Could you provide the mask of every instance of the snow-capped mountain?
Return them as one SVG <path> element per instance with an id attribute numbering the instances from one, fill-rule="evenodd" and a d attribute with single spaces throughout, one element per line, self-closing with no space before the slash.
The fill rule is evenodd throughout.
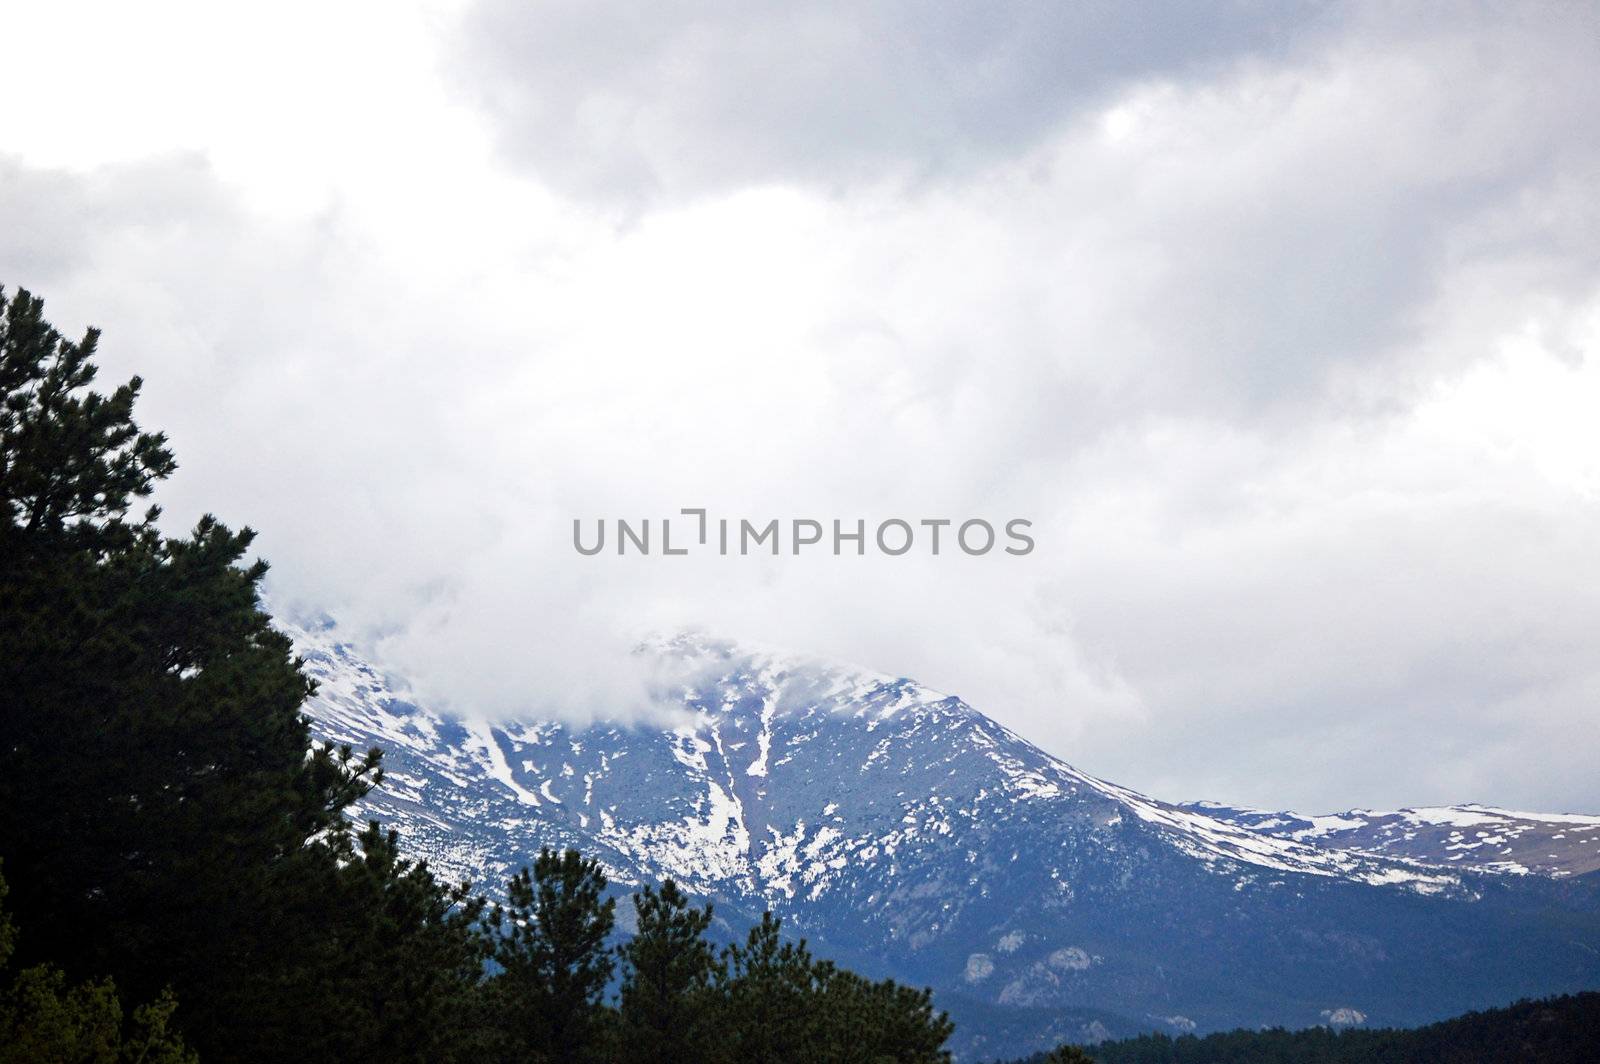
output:
<path id="1" fill-rule="evenodd" d="M 687 636 L 650 647 L 685 678 L 647 723 L 571 726 L 557 722 L 456 720 L 416 704 L 323 625 L 288 627 L 320 688 L 309 709 L 321 737 L 385 748 L 388 782 L 365 803 L 440 870 L 494 888 L 542 846 L 573 846 L 599 858 L 621 886 L 669 876 L 716 903 L 731 935 L 771 908 L 823 953 L 868 972 L 933 986 L 957 1018 L 964 1056 L 1019 1053 L 1063 1037 L 1087 1038 L 1144 1029 L 1190 1030 L 1259 1023 L 1416 1022 L 1525 995 L 1600 986 L 1600 882 L 1513 877 L 1332 844 L 1328 838 L 1258 828 L 1244 814 L 1167 804 L 1087 775 L 1030 744 L 957 699 L 904 679 Z"/>
<path id="2" fill-rule="evenodd" d="M 1600 816 L 1522 812 L 1475 804 L 1401 809 L 1394 811 L 1357 810 L 1321 816 L 1236 808 L 1213 802 L 1196 802 L 1182 807 L 1258 833 L 1333 849 L 1357 851 L 1425 862 L 1443 867 L 1470 868 L 1483 871 L 1563 877 L 1600 871 Z"/>

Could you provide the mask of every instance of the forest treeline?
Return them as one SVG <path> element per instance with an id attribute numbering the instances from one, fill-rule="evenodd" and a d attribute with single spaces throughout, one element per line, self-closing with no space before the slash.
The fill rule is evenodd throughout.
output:
<path id="1" fill-rule="evenodd" d="M 1600 1059 L 1600 992 L 1521 1001 L 1507 1007 L 1469 1013 L 1417 1029 L 1298 1029 L 1237 1030 L 1200 1036 L 1154 1034 L 1107 1042 L 1086 1049 L 1067 1048 L 1022 1059 L 1012 1064 L 1268 1064 L 1591 1064 Z"/>
<path id="2" fill-rule="evenodd" d="M 439 1062 L 468 1061 L 945 1062 L 952 1026 L 924 991 L 864 978 L 814 957 L 768 914 L 740 945 L 719 949 L 706 938 L 712 915 L 668 880 L 632 894 L 636 933 L 615 935 L 617 892 L 596 862 L 574 852 L 543 852 L 490 904 L 469 885 L 443 884 L 390 830 L 351 822 L 350 807 L 382 780 L 381 754 L 313 742 L 302 706 L 315 688 L 260 604 L 264 562 L 246 560 L 255 533 L 204 516 L 186 536 L 164 535 L 149 497 L 176 466 L 166 438 L 135 423 L 138 377 L 105 392 L 95 389 L 96 331 L 70 341 L 47 323 L 38 297 L 0 292 L 0 878 L 0 1064 L 12 1062 Z"/>

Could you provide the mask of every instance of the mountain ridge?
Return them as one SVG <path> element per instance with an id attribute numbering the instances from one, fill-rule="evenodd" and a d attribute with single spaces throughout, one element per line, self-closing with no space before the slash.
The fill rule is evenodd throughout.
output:
<path id="1" fill-rule="evenodd" d="M 1060 1016 L 1126 1016 L 1131 1027 L 1183 1031 L 1269 1023 L 1305 1026 L 1340 1018 L 1411 1024 L 1526 994 L 1570 990 L 1600 982 L 1600 919 L 1582 881 L 1488 872 L 1275 834 L 1198 809 L 1159 801 L 1076 770 L 953 697 L 904 679 L 699 637 L 674 637 L 648 651 L 682 658 L 671 721 L 633 725 L 458 719 L 423 708 L 357 654 L 333 626 L 285 626 L 321 687 L 308 708 L 320 738 L 388 748 L 389 782 L 363 805 L 446 873 L 494 887 L 542 845 L 577 847 L 601 860 L 619 888 L 669 876 L 717 905 L 731 934 L 769 908 L 827 952 L 866 970 L 933 987 L 945 999 L 972 1003 L 957 1037 L 964 1056 L 1025 1050 L 1052 1038 L 1128 1033 L 1098 1019 L 1061 1031 Z M 1447 958 L 1436 986 L 1419 986 L 1412 972 Z"/>
<path id="2" fill-rule="evenodd" d="M 1408 807 L 1390 811 L 1356 809 L 1334 814 L 1314 815 L 1236 807 L 1204 800 L 1181 806 L 1250 830 L 1322 846 L 1420 860 L 1443 867 L 1463 867 L 1483 871 L 1563 877 L 1600 871 L 1600 815 L 1525 812 L 1477 803 L 1442 806 Z"/>

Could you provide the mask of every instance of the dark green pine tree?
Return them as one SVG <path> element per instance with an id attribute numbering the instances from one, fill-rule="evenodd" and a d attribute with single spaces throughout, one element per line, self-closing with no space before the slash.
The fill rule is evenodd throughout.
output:
<path id="1" fill-rule="evenodd" d="M 227 997 L 254 967 L 271 873 L 315 836 L 339 823 L 342 810 L 378 778 L 377 752 L 361 758 L 311 744 L 300 706 L 313 687 L 257 602 L 265 563 L 241 564 L 254 533 L 230 531 L 208 515 L 187 538 L 166 538 L 155 528 L 156 508 L 136 516 L 132 506 L 175 468 L 162 434 L 141 432 L 133 417 L 137 377 L 106 396 L 92 390 L 97 332 L 70 343 L 44 321 L 42 302 L 22 291 L 9 300 L 0 291 L 0 647 L 0 850 L 12 879 L 16 912 L 35 932 L 22 944 L 25 958 L 55 958 L 75 974 L 110 974 L 137 998 L 151 998 L 170 980 L 177 983 L 185 1021 L 208 1056 L 226 1052 L 207 1041 L 240 1021 Z"/>
<path id="2" fill-rule="evenodd" d="M 18 566 L 41 555 L 82 550 L 101 557 L 117 548 L 126 548 L 155 515 L 133 520 L 128 515 L 134 500 L 149 497 L 156 483 L 177 468 L 163 433 L 142 433 L 131 416 L 142 382 L 136 376 L 108 396 L 88 390 L 97 373 L 91 360 L 98 344 L 99 330 L 90 329 L 78 343 L 63 338 L 43 317 L 43 302 L 24 291 L 9 299 L 0 287 L 0 518 L 0 556 Z"/>
<path id="3" fill-rule="evenodd" d="M 657 889 L 647 886 L 632 898 L 638 923 L 635 936 L 621 947 L 622 967 L 618 1023 L 620 1060 L 640 1064 L 713 1064 L 724 1059 L 719 986 L 722 981 L 719 960 L 704 935 L 712 919 L 712 907 L 695 908 L 670 878 Z"/>
<path id="4" fill-rule="evenodd" d="M 874 982 L 824 961 L 814 969 L 820 988 L 817 998 L 817 1014 L 824 1025 L 816 1064 L 877 1064 L 887 1060 L 900 1064 L 948 1064 L 952 1057 L 945 1045 L 955 1029 L 947 1014 L 934 1010 L 929 989 L 916 990 L 889 980 Z"/>
<path id="5" fill-rule="evenodd" d="M 153 1003 L 126 1013 L 111 980 L 104 979 L 71 986 L 60 968 L 41 964 L 12 974 L 8 966 L 18 934 L 8 914 L 0 904 L 0 1064 L 196 1064 L 197 1058 L 170 1026 L 177 1002 L 166 992 Z M 0 876 L 0 903 L 6 899 L 7 883 Z"/>
<path id="6" fill-rule="evenodd" d="M 741 1064 L 781 1064 L 798 1059 L 813 1059 L 820 1054 L 818 1046 L 825 1028 L 821 1018 L 815 964 L 805 942 L 785 942 L 781 936 L 781 922 L 769 912 L 764 913 L 761 924 L 750 931 L 745 944 L 732 946 L 725 955 L 726 978 L 722 988 L 724 1013 L 722 1020 L 731 1060 Z"/>
<path id="7" fill-rule="evenodd" d="M 274 946 L 268 957 L 271 982 L 251 980 L 245 988 L 269 996 L 274 1007 L 254 1011 L 262 1027 L 253 1042 L 286 1046 L 298 1060 L 343 1061 L 370 1058 L 392 1064 L 437 1064 L 480 1059 L 483 1043 L 471 1020 L 483 979 L 487 944 L 479 932 L 485 902 L 465 884 L 449 887 L 439 882 L 425 864 L 401 856 L 398 835 L 372 822 L 358 836 L 341 826 L 320 844 L 304 849 L 276 880 Z"/>
<path id="8" fill-rule="evenodd" d="M 301 706 L 313 687 L 257 597 L 266 564 L 243 562 L 254 533 L 231 531 L 208 515 L 184 538 L 161 535 L 155 509 L 134 509 L 175 466 L 162 434 L 142 431 L 133 418 L 138 378 L 105 395 L 94 392 L 96 332 L 70 342 L 48 325 L 38 298 L 0 293 L 0 648 L 0 850 L 24 927 L 19 962 L 56 961 L 74 978 L 110 976 L 135 1000 L 153 1000 L 170 983 L 182 1004 L 176 1020 L 207 1062 L 347 1060 L 382 1046 L 398 1054 L 413 1039 L 446 1053 L 424 1035 L 450 1030 L 439 1018 L 478 970 L 471 904 L 395 854 L 393 839 L 376 833 L 353 841 L 343 811 L 380 780 L 379 755 L 313 744 Z"/>
<path id="9" fill-rule="evenodd" d="M 615 965 L 606 943 L 614 925 L 615 901 L 604 896 L 608 882 L 599 864 L 570 849 L 559 855 L 545 848 L 530 869 L 524 869 L 508 882 L 508 906 L 497 906 L 492 917 L 492 955 L 501 970 L 490 981 L 485 998 L 489 1025 L 496 1033 L 495 1056 L 507 1060 L 542 1059 L 572 1063 L 597 1058 L 604 1033 L 602 997 Z"/>

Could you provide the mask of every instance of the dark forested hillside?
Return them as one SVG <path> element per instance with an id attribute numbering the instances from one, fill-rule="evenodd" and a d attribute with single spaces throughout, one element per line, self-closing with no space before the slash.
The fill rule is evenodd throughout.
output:
<path id="1" fill-rule="evenodd" d="M 1201 1037 L 1153 1035 L 1103 1043 L 1084 1050 L 1097 1064 L 1591 1064 L 1600 1058 L 1600 993 L 1585 993 L 1517 1003 L 1509 1007 L 1475 1012 L 1417 1029 L 1337 1030 L 1321 1027 L 1302 1030 L 1230 1031 Z M 1016 1064 L 1055 1064 L 1051 1054 L 1041 1053 Z"/>

